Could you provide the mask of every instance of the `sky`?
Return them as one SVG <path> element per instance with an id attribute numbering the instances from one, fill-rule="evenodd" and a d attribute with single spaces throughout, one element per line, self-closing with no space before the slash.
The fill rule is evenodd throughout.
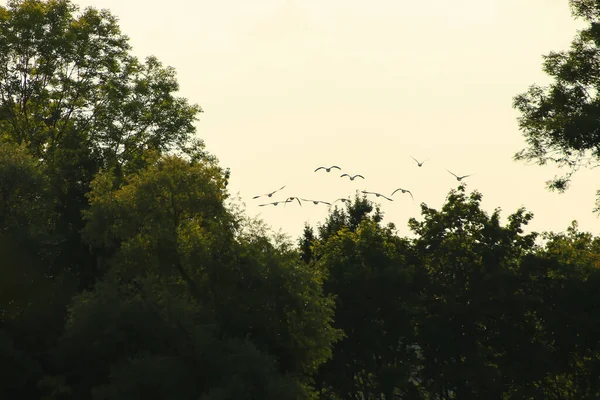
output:
<path id="1" fill-rule="evenodd" d="M 389 194 L 398 187 L 409 189 L 415 198 L 397 192 L 393 202 L 380 200 L 385 222 L 394 222 L 400 235 L 411 235 L 406 223 L 411 216 L 420 219 L 420 203 L 439 209 L 458 182 L 446 169 L 460 175 L 474 174 L 465 180 L 468 191 L 477 190 L 483 194 L 482 207 L 489 212 L 501 207 L 504 219 L 522 206 L 535 215 L 527 231 L 563 231 L 576 219 L 581 229 L 600 235 L 600 220 L 593 212 L 596 190 L 600 188 L 594 170 L 581 170 L 574 176 L 570 190 L 563 194 L 547 191 L 544 182 L 563 172 L 552 166 L 539 166 L 513 161 L 513 155 L 526 145 L 517 124 L 518 112 L 512 108 L 513 97 L 533 85 L 551 82 L 542 71 L 542 54 L 567 49 L 581 23 L 572 18 L 567 0 L 441 0 L 418 1 L 398 0 L 262 0 L 254 2 L 243 0 L 169 0 L 74 0 L 82 9 L 88 6 L 108 9 L 118 17 L 122 31 L 129 36 L 134 54 L 141 58 L 152 55 L 176 69 L 181 95 L 204 109 L 197 124 L 198 134 L 223 167 L 231 168 L 230 193 L 241 198 L 249 216 L 259 215 L 268 225 L 296 239 L 307 222 L 314 226 L 327 218 L 328 207 L 311 203 L 258 207 L 262 204 L 292 196 L 328 201 L 353 195 L 359 189 Z M 251 199 L 256 195 L 273 191 L 284 185 L 285 189 L 269 198 Z M 343 171 L 314 172 L 316 167 L 339 165 Z M 344 173 L 364 175 L 366 180 L 339 178 Z M 411 157 L 430 160 L 419 168 Z"/>

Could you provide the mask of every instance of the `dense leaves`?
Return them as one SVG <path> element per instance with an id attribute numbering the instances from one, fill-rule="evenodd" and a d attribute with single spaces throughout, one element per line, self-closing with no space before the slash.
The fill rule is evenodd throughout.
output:
<path id="1" fill-rule="evenodd" d="M 173 95 L 178 89 L 174 69 L 164 66 L 153 56 L 142 62 L 131 55 L 127 37 L 120 32 L 116 18 L 107 11 L 90 8 L 75 16 L 76 7 L 67 0 L 10 0 L 6 8 L 0 6 L 0 137 L 5 141 L 25 145 L 33 157 L 41 161 L 41 167 L 46 170 L 58 217 L 57 224 L 64 240 L 56 261 L 60 268 L 73 270 L 80 278 L 81 287 L 88 287 L 99 274 L 93 266 L 93 257 L 81 243 L 79 232 L 83 227 L 81 213 L 87 206 L 85 195 L 94 176 L 102 168 L 110 168 L 118 177 L 147 165 L 149 151 L 161 153 L 169 151 L 196 157 L 202 152 L 202 144 L 193 138 L 195 120 L 201 108 Z"/>
<path id="2" fill-rule="evenodd" d="M 349 216 L 364 200 L 356 199 L 347 212 L 334 210 L 317 238 L 308 226 L 300 247 L 311 250 L 303 256 L 313 266 L 329 271 L 325 289 L 336 296 L 336 317 L 333 325 L 344 330 L 345 338 L 334 345 L 333 359 L 321 367 L 317 376 L 323 398 L 390 399 L 502 399 L 513 398 L 536 399 L 593 398 L 598 395 L 598 318 L 589 311 L 597 306 L 598 240 L 572 226 L 563 234 L 543 234 L 544 245 L 536 244 L 537 233 L 524 234 L 523 228 L 533 216 L 522 208 L 508 216 L 506 225 L 502 225 L 499 209 L 489 215 L 481 209 L 482 194 L 475 192 L 467 195 L 464 185 L 451 192 L 440 211 L 422 204 L 422 220 L 411 219 L 408 223 L 417 237 L 409 240 L 394 235 L 392 226 L 384 227 L 365 209 L 359 225 L 351 225 Z"/>
<path id="3" fill-rule="evenodd" d="M 218 168 L 210 164 L 188 162 L 178 157 L 166 157 L 159 160 L 142 172 L 126 177 L 122 186 L 114 187 L 115 178 L 109 173 L 98 174 L 89 193 L 91 208 L 86 214 L 87 225 L 83 235 L 90 244 L 107 249 L 115 249 L 104 265 L 107 270 L 104 280 L 98 282 L 93 291 L 77 296 L 71 307 L 70 318 L 55 354 L 70 376 L 69 383 L 79 399 L 91 390 L 98 396 L 103 393 L 111 398 L 143 398 L 152 393 L 159 398 L 177 390 L 179 398 L 197 398 L 210 392 L 209 398 L 278 398 L 281 392 L 295 392 L 295 397 L 309 398 L 311 377 L 317 367 L 330 357 L 330 345 L 339 335 L 330 325 L 333 314 L 331 301 L 321 294 L 322 273 L 302 268 L 296 252 L 274 244 L 259 234 L 234 235 L 236 222 L 224 207 L 225 181 Z M 145 376 L 146 371 L 166 374 L 167 381 L 157 393 L 157 382 Z M 85 368 L 82 362 L 93 364 L 93 368 Z"/>
<path id="4" fill-rule="evenodd" d="M 514 98 L 514 107 L 520 111 L 519 125 L 526 138 L 527 147 L 515 155 L 516 160 L 534 161 L 542 165 L 550 161 L 568 169 L 567 173 L 548 182 L 549 188 L 564 191 L 568 186 L 571 177 L 580 167 L 596 167 L 600 160 L 600 90 L 600 3 L 593 0 L 570 0 L 573 15 L 584 20 L 588 25 L 577 34 L 568 51 L 552 52 L 544 56 L 543 71 L 552 78 L 552 83 L 547 86 L 532 85 L 527 91 Z"/>

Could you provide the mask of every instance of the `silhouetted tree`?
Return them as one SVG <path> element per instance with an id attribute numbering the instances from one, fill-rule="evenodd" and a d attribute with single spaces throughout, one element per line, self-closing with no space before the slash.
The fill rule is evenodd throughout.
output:
<path id="1" fill-rule="evenodd" d="M 0 136 L 2 140 L 25 145 L 33 157 L 39 160 L 49 179 L 58 217 L 57 227 L 64 239 L 55 262 L 56 267 L 73 271 L 79 276 L 83 288 L 91 285 L 99 272 L 95 269 L 96 263 L 88 248 L 81 243 L 79 232 L 83 227 L 81 212 L 88 207 L 85 195 L 94 176 L 101 168 L 111 168 L 118 175 L 141 168 L 147 163 L 146 156 L 149 152 L 184 151 L 194 157 L 202 148 L 202 143 L 192 138 L 195 128 L 193 123 L 200 111 L 199 107 L 173 95 L 178 89 L 174 69 L 163 66 L 155 57 L 148 57 L 144 63 L 131 55 L 127 37 L 121 33 L 116 18 L 107 11 L 90 8 L 76 16 L 77 7 L 67 0 L 9 0 L 6 7 L 0 7 Z"/>
<path id="2" fill-rule="evenodd" d="M 304 266 L 296 250 L 274 244 L 266 237 L 254 234 L 235 235 L 236 222 L 222 204 L 226 196 L 225 179 L 221 170 L 212 163 L 191 163 L 175 156 L 157 159 L 152 165 L 138 173 L 125 175 L 122 186 L 115 185 L 116 178 L 110 173 L 97 174 L 89 194 L 91 207 L 86 214 L 85 238 L 92 245 L 116 249 L 106 262 L 107 274 L 92 290 L 77 297 L 72 305 L 69 323 L 56 352 L 66 378 L 64 384 L 72 390 L 74 398 L 83 398 L 91 392 L 118 398 L 146 398 L 153 393 L 160 398 L 177 391 L 179 398 L 197 399 L 211 392 L 209 398 L 312 398 L 312 377 L 317 367 L 330 357 L 332 344 L 340 335 L 332 326 L 333 301 L 322 293 L 322 273 Z"/>
<path id="3" fill-rule="evenodd" d="M 567 187 L 573 173 L 581 167 L 597 166 L 600 160 L 600 93 L 598 92 L 600 76 L 600 3 L 594 0 L 569 0 L 573 15 L 589 23 L 588 27 L 578 32 L 568 51 L 552 52 L 544 56 L 543 70 L 554 79 L 549 86 L 532 85 L 527 92 L 514 97 L 514 107 L 520 111 L 519 125 L 525 136 L 528 147 L 516 154 L 515 159 L 536 162 L 541 165 L 550 161 L 570 170 L 567 174 L 547 182 L 549 188 L 564 191 Z"/>

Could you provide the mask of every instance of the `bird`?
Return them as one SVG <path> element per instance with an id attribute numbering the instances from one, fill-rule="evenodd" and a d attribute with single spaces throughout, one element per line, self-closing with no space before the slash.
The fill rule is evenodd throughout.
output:
<path id="1" fill-rule="evenodd" d="M 352 176 L 346 173 L 339 176 L 341 177 L 348 176 L 352 182 L 355 178 L 359 177 L 363 179 L 365 179 L 364 176 L 360 175 L 361 174 L 357 174 L 353 176 Z"/>
<path id="2" fill-rule="evenodd" d="M 456 177 L 457 181 L 463 181 L 461 180 L 467 177 L 472 176 L 473 174 L 461 176 L 459 176 L 446 169 L 447 171 Z"/>
<path id="3" fill-rule="evenodd" d="M 322 166 L 317 168 L 314 172 L 316 172 L 321 169 L 325 169 L 328 173 L 332 170 L 330 169 L 338 168 L 336 169 L 340 170 L 342 169 L 338 166 L 334 165 L 330 167 L 326 167 Z"/>
<path id="4" fill-rule="evenodd" d="M 316 205 L 320 203 L 327 204 L 327 205 L 331 205 L 331 203 L 323 201 L 317 200 L 301 199 L 300 200 L 304 201 L 311 202 Z"/>
<path id="5" fill-rule="evenodd" d="M 260 197 L 265 196 L 272 197 L 273 194 L 285 188 L 287 186 L 285 185 L 280 188 L 272 192 L 265 194 L 254 196 L 253 199 L 256 199 Z"/>
<path id="6" fill-rule="evenodd" d="M 392 197 L 397 191 L 401 191 L 403 193 L 408 193 L 410 194 L 412 199 L 414 200 L 414 198 L 411 192 L 408 190 L 400 188 L 399 188 L 395 190 L 394 190 L 391 195 Z"/>
<path id="7" fill-rule="evenodd" d="M 419 167 L 423 167 L 422 166 L 425 162 L 429 160 L 430 159 L 425 160 L 421 162 L 420 162 L 412 156 L 410 157 L 416 162 Z"/>
<path id="8" fill-rule="evenodd" d="M 367 194 L 373 194 L 377 196 L 375 197 L 382 197 L 390 201 L 393 201 L 393 199 L 387 197 L 379 193 L 366 191 L 363 190 L 362 193 Z"/>
<path id="9" fill-rule="evenodd" d="M 289 198 L 285 200 L 285 204 L 284 205 L 290 202 L 294 202 L 292 201 L 297 200 L 301 207 L 302 205 L 300 199 L 301 198 L 295 197 L 289 197 Z"/>
<path id="10" fill-rule="evenodd" d="M 287 201 L 277 201 L 275 202 L 263 204 L 258 205 L 261 206 L 273 205 L 276 206 L 280 203 L 283 203 Z"/>
<path id="11" fill-rule="evenodd" d="M 331 204 L 337 203 L 335 202 L 340 201 L 341 201 L 346 204 L 349 204 L 351 201 L 349 199 L 345 198 L 340 198 L 336 200 Z"/>

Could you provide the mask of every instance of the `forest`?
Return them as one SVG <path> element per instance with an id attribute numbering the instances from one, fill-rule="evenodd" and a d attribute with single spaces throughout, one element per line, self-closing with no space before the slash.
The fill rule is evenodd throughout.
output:
<path id="1" fill-rule="evenodd" d="M 333 209 L 317 226 L 306 225 L 302 237 L 292 240 L 273 233 L 262 221 L 247 216 L 228 194 L 229 171 L 205 147 L 194 127 L 202 108 L 175 94 L 179 89 L 175 71 L 155 58 L 136 59 L 116 17 L 107 10 L 80 9 L 68 0 L 10 0 L 0 10 L 0 399 L 187 400 L 298 400 L 600 399 L 600 238 L 579 230 L 575 221 L 562 232 L 523 233 L 533 215 L 525 209 L 488 213 L 481 208 L 483 194 L 461 183 L 451 190 L 440 210 L 421 204 L 421 217 L 408 220 L 414 238 L 400 237 L 377 204 L 360 195 Z M 567 174 L 549 183 L 549 189 L 565 190 L 574 171 L 600 161 L 600 4 L 594 0 L 570 0 L 573 16 L 587 22 L 567 51 L 544 55 L 543 69 L 553 80 L 547 87 L 533 86 L 513 98 L 527 146 L 514 159 L 559 164 Z"/>

